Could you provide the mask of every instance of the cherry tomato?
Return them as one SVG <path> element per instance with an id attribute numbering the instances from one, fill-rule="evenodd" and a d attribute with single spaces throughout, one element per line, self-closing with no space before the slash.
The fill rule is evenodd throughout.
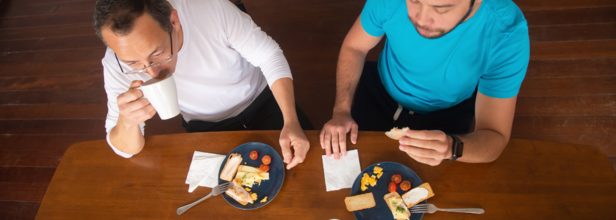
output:
<path id="1" fill-rule="evenodd" d="M 406 191 L 410 189 L 411 187 L 411 183 L 407 180 L 405 180 L 401 182 L 400 187 L 403 191 Z"/>
<path id="2" fill-rule="evenodd" d="M 388 188 L 389 192 L 395 192 L 397 189 L 397 187 L 395 183 L 394 182 L 390 182 Z"/>
<path id="3" fill-rule="evenodd" d="M 391 181 L 395 183 L 395 184 L 399 184 L 401 181 L 402 180 L 400 175 L 398 174 L 396 174 L 392 176 Z"/>
<path id="4" fill-rule="evenodd" d="M 261 172 L 268 172 L 269 168 L 269 166 L 265 164 L 260 165 L 260 168 L 259 168 Z"/>
<path id="5" fill-rule="evenodd" d="M 269 165 L 271 162 L 271 157 L 267 155 L 262 158 L 262 162 L 267 165 Z"/>
<path id="6" fill-rule="evenodd" d="M 252 160 L 256 160 L 258 157 L 258 153 L 256 151 L 252 151 L 250 154 L 250 157 Z"/>

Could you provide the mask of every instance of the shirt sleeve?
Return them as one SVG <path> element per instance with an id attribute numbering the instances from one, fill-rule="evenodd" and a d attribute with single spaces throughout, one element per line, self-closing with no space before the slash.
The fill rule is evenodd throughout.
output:
<path id="1" fill-rule="evenodd" d="M 485 95 L 496 98 L 510 98 L 517 95 L 527 70 L 530 56 L 530 48 L 529 37 L 527 28 L 521 28 L 514 31 L 504 40 L 498 42 L 493 48 L 491 53 L 491 60 L 488 65 L 486 72 L 479 80 L 478 91 Z"/>
<path id="2" fill-rule="evenodd" d="M 109 145 L 115 153 L 125 158 L 129 158 L 133 156 L 133 154 L 128 154 L 121 151 L 114 147 L 109 138 L 110 131 L 116 126 L 119 115 L 119 108 L 117 102 L 117 97 L 121 94 L 127 91 L 132 80 L 122 73 L 115 58 L 115 55 L 111 49 L 107 48 L 106 56 L 102 61 L 104 76 L 104 87 L 107 94 L 108 101 L 107 105 L 108 109 L 108 113 L 106 118 L 105 125 L 107 134 L 106 139 Z M 145 123 L 140 123 L 140 128 L 143 135 Z"/>
<path id="3" fill-rule="evenodd" d="M 227 38 L 229 46 L 240 53 L 246 60 L 256 67 L 260 67 L 270 87 L 277 79 L 284 78 L 292 78 L 290 67 L 279 46 L 273 39 L 264 32 L 252 20 L 250 16 L 240 10 L 228 0 L 219 0 L 221 9 L 220 12 L 222 27 Z"/>
<path id="4" fill-rule="evenodd" d="M 365 4 L 360 16 L 360 21 L 363 29 L 369 34 L 373 36 L 378 37 L 383 36 L 385 33 L 383 26 L 386 20 L 391 14 L 389 9 L 393 2 L 393 0 L 368 0 Z"/>

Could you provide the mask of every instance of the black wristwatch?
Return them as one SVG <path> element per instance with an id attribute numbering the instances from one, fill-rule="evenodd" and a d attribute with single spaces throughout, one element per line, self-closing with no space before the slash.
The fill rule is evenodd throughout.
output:
<path id="1" fill-rule="evenodd" d="M 450 159 L 444 159 L 447 161 L 454 161 L 461 157 L 462 157 L 463 150 L 464 144 L 456 135 L 448 134 L 453 138 L 452 149 L 452 158 Z"/>

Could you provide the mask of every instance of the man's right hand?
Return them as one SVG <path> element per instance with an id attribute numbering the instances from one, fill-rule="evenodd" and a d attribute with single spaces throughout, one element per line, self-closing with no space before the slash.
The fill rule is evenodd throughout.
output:
<path id="1" fill-rule="evenodd" d="M 327 157 L 331 156 L 333 151 L 334 159 L 339 160 L 340 156 L 339 152 L 344 156 L 346 156 L 346 134 L 350 132 L 350 136 L 352 144 L 356 144 L 358 133 L 358 126 L 353 119 L 349 111 L 344 113 L 338 113 L 333 115 L 332 119 L 325 124 L 320 134 L 320 143 L 322 148 L 325 149 Z"/>
<path id="2" fill-rule="evenodd" d="M 130 87 L 128 91 L 119 95 L 117 99 L 118 106 L 120 113 L 118 124 L 121 122 L 125 127 L 132 127 L 140 124 L 151 118 L 156 114 L 156 110 L 154 108 L 146 98 L 142 98 L 143 94 L 141 90 L 135 89 L 142 85 L 143 81 L 139 80 L 134 80 L 136 81 L 132 81 Z"/>

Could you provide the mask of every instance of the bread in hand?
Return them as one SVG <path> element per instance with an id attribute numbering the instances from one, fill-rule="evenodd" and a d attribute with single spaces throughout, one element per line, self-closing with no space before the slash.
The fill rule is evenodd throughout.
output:
<path id="1" fill-rule="evenodd" d="M 385 133 L 389 138 L 396 140 L 398 140 L 404 136 L 409 129 L 408 127 L 405 127 L 401 129 L 395 128 L 393 128 L 389 131 Z"/>

